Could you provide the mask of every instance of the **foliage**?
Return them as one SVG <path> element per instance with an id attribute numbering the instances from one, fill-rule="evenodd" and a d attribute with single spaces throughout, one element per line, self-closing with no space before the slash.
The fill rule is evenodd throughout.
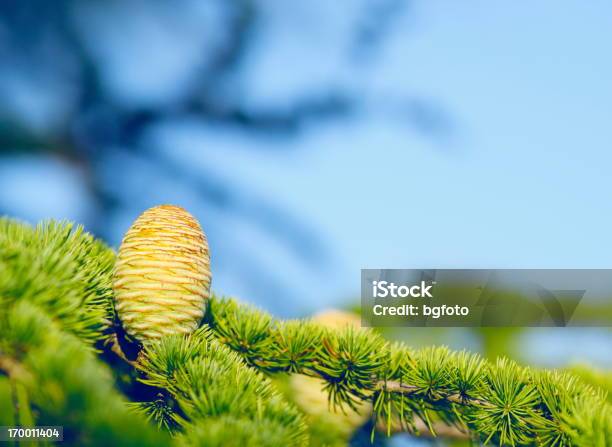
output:
<path id="1" fill-rule="evenodd" d="M 48 223 L 35 228 L 13 221 L 0 219 L 0 410 L 0 425 L 64 425 L 67 443 L 74 445 L 304 445 L 308 442 L 304 416 L 278 392 L 267 375 L 301 374 L 319 379 L 329 394 L 330 404 L 339 408 L 354 407 L 367 400 L 373 404 L 373 417 L 387 427 L 417 433 L 424 424 L 429 433 L 442 433 L 441 426 L 453 428 L 485 443 L 499 445 L 601 446 L 612 445 L 612 414 L 604 393 L 567 373 L 534 370 L 504 359 L 489 363 L 476 355 L 437 347 L 414 350 L 403 344 L 391 344 L 375 333 L 364 330 L 328 328 L 311 321 L 278 321 L 266 313 L 237 301 L 213 296 L 203 325 L 192 334 L 170 336 L 145 346 L 133 346 L 133 356 L 112 311 L 111 277 L 114 253 L 80 229 L 66 223 Z"/>
<path id="2" fill-rule="evenodd" d="M 64 329 L 76 335 L 90 345 L 101 339 L 113 318 L 111 283 L 111 273 L 114 260 L 114 253 L 103 244 L 84 232 L 82 227 L 75 227 L 71 224 L 51 222 L 39 225 L 35 228 L 6 219 L 0 219 L 0 302 L 3 309 L 22 301 L 26 301 L 36 305 L 53 317 Z"/>
<path id="3" fill-rule="evenodd" d="M 612 373 L 604 371 L 582 364 L 574 364 L 569 367 L 568 370 L 572 375 L 579 377 L 582 381 L 591 385 L 605 392 L 607 396 L 608 402 L 612 403 Z"/>
<path id="4" fill-rule="evenodd" d="M 49 315 L 31 302 L 23 301 L 2 312 L 3 321 L 1 334 L 0 367 L 8 376 L 12 390 L 20 399 L 13 420 L 15 424 L 27 426 L 34 425 L 64 426 L 64 437 L 74 445 L 117 445 L 136 446 L 160 445 L 167 441 L 167 436 L 148 425 L 140 418 L 128 411 L 124 400 L 115 390 L 110 370 L 97 359 L 84 343 L 73 335 L 61 330 Z"/>
<path id="5" fill-rule="evenodd" d="M 533 370 L 505 359 L 492 363 L 465 352 L 453 352 L 444 347 L 413 350 L 402 344 L 390 344 L 371 332 L 358 332 L 350 327 L 340 331 L 316 326 L 309 322 L 289 323 L 276 321 L 264 312 L 230 299 L 213 298 L 206 322 L 221 341 L 243 356 L 249 365 L 270 373 L 287 372 L 305 374 L 325 379 L 332 403 L 351 406 L 360 400 L 373 400 L 375 417 L 386 421 L 389 428 L 396 419 L 409 431 L 416 431 L 415 419 L 422 419 L 433 434 L 437 430 L 432 421 L 439 420 L 469 431 L 483 442 L 507 445 L 610 445 L 612 441 L 612 426 L 609 422 L 611 410 L 602 393 L 565 373 Z"/>
<path id="6" fill-rule="evenodd" d="M 235 445 L 302 445 L 307 441 L 301 414 L 285 401 L 262 374 L 246 366 L 239 356 L 213 339 L 207 329 L 203 328 L 188 336 L 171 336 L 142 350 L 137 363 L 136 382 L 149 388 L 140 395 L 155 395 L 155 400 L 129 405 L 115 390 L 109 369 L 95 357 L 93 348 L 111 340 L 112 318 L 111 274 L 114 256 L 112 251 L 83 231 L 68 224 L 49 223 L 33 228 L 4 218 L 0 224 L 0 371 L 6 376 L 3 380 L 5 396 L 20 397 L 22 402 L 13 409 L 12 422 L 27 425 L 64 425 L 66 438 L 74 445 L 164 445 L 168 443 L 167 434 L 146 423 L 146 419 L 152 419 L 160 426 L 175 432 L 180 425 L 182 431 L 174 440 L 179 445 L 229 445 L 229 439 Z"/>
<path id="7" fill-rule="evenodd" d="M 110 369 L 96 359 L 92 347 L 93 343 L 104 338 L 110 323 L 110 273 L 114 257 L 112 251 L 83 232 L 81 228 L 74 229 L 70 224 L 49 223 L 33 228 L 8 220 L 0 220 L 0 371 L 6 373 L 13 396 L 18 395 L 20 401 L 13 416 L 4 415 L 15 424 L 30 425 L 63 425 L 66 438 L 76 445 L 160 445 L 168 436 L 153 429 L 127 409 L 124 399 L 115 391 Z"/>
<path id="8" fill-rule="evenodd" d="M 270 381 L 253 369 L 246 367 L 238 355 L 213 339 L 208 329 L 204 327 L 189 336 L 176 335 L 164 338 L 158 343 L 146 346 L 137 366 L 146 375 L 142 383 L 159 388 L 170 394 L 176 403 L 176 411 L 162 416 L 173 418 L 172 423 L 184 424 L 186 433 L 182 438 L 186 444 L 200 438 L 204 445 L 227 445 L 228 440 L 223 435 L 226 424 L 230 424 L 232 440 L 239 446 L 248 441 L 254 445 L 300 445 L 305 443 L 305 427 L 297 410 L 283 401 L 280 395 L 272 386 Z M 210 433 L 219 433 L 213 437 L 201 437 Z"/>

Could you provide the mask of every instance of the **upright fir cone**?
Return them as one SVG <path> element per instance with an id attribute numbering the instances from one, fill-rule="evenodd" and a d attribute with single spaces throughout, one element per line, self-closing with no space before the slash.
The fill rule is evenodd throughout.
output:
<path id="1" fill-rule="evenodd" d="M 113 285 L 116 310 L 126 332 L 131 336 L 142 342 L 155 340 L 165 335 L 180 333 L 190 333 L 197 328 L 204 314 L 209 297 L 211 280 L 209 250 L 206 237 L 196 219 L 180 206 L 162 205 L 147 210 L 137 218 L 124 237 L 120 247 L 115 269 Z"/>

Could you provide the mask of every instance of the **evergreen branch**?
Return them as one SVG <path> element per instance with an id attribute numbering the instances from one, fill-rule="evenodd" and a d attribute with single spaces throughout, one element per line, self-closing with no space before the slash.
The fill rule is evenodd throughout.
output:
<path id="1" fill-rule="evenodd" d="M 35 304 L 46 312 L 66 330 L 73 333 L 90 345 L 103 338 L 113 319 L 111 283 L 111 275 L 115 253 L 102 243 L 83 231 L 82 227 L 67 223 L 49 222 L 40 224 L 35 228 L 12 219 L 0 218 L 0 306 L 6 308 L 20 301 L 26 301 Z"/>
<path id="2" fill-rule="evenodd" d="M 264 376 L 245 365 L 239 357 L 202 330 L 188 336 L 171 336 L 147 347 L 138 358 L 138 362 L 128 361 L 131 366 L 137 366 L 143 375 L 141 382 L 161 390 L 156 401 L 132 403 L 133 413 L 128 412 L 126 404 L 112 388 L 113 381 L 106 368 L 93 357 L 91 346 L 98 341 L 101 347 L 111 345 L 121 349 L 109 329 L 114 318 L 111 288 L 111 274 L 115 254 L 103 244 L 73 225 L 51 222 L 34 228 L 12 220 L 0 219 L 0 377 L 4 374 L 21 389 L 20 422 L 65 426 L 66 441 L 75 445 L 165 445 L 169 441 L 162 433 L 147 425 L 135 412 L 169 430 L 182 429 L 175 440 L 181 445 L 227 445 L 228 436 L 250 445 L 304 445 L 308 439 L 301 415 L 296 408 L 286 403 Z M 35 409 L 36 419 L 24 421 L 31 407 Z M 229 436 L 227 427 L 234 427 Z"/>
<path id="3" fill-rule="evenodd" d="M 354 406 L 358 400 L 373 401 L 375 416 L 385 423 L 390 432 L 393 421 L 398 421 L 410 431 L 415 431 L 414 418 L 422 419 L 432 433 L 436 433 L 434 417 L 449 425 L 455 425 L 470 432 L 484 442 L 505 445 L 579 445 L 585 438 L 599 442 L 591 445 L 606 445 L 612 435 L 612 426 L 609 422 L 612 411 L 602 394 L 568 374 L 533 370 L 503 359 L 491 364 L 478 356 L 441 347 L 412 350 L 402 344 L 390 344 L 370 330 L 334 330 L 318 326 L 311 322 L 277 322 L 264 312 L 232 300 L 213 297 L 206 320 L 217 338 L 242 356 L 251 367 L 270 373 L 300 373 L 324 379 L 332 404 Z M 585 406 L 596 411 L 587 412 Z"/>
<path id="4" fill-rule="evenodd" d="M 155 401 L 135 402 L 130 402 L 128 405 L 138 413 L 143 415 L 148 421 L 153 422 L 158 428 L 167 430 L 169 432 L 174 433 L 180 425 L 182 421 L 173 407 L 167 400 L 161 392 Z"/>
<path id="5" fill-rule="evenodd" d="M 576 364 L 571 366 L 567 370 L 568 373 L 579 378 L 584 382 L 589 384 L 605 393 L 607 397 L 608 402 L 612 404 L 612 373 L 608 371 L 604 371 L 588 366 L 581 364 Z"/>
<path id="6" fill-rule="evenodd" d="M 170 441 L 165 434 L 156 430 L 127 409 L 123 400 L 114 389 L 114 384 L 108 368 L 99 362 L 85 344 L 73 335 L 65 332 L 37 306 L 25 300 L 2 312 L 6 324 L 0 332 L 1 349 L 0 356 L 3 366 L 9 363 L 20 366 L 3 369 L 9 380 L 21 391 L 18 420 L 21 425 L 63 426 L 65 440 L 72 445 L 158 446 Z"/>
<path id="7" fill-rule="evenodd" d="M 386 381 L 380 381 L 377 385 L 377 389 L 384 390 L 388 392 L 403 394 L 414 394 L 420 390 L 419 386 L 404 384 L 400 382 Z M 483 400 L 457 394 L 451 394 L 442 397 L 447 401 L 454 404 L 466 405 L 470 404 L 484 406 L 490 406 L 489 402 Z"/>
<path id="8" fill-rule="evenodd" d="M 207 328 L 202 328 L 189 336 L 179 335 L 162 338 L 159 342 L 147 345 L 139 356 L 138 367 L 144 375 L 142 382 L 169 392 L 177 405 L 176 411 L 185 417 L 176 420 L 183 426 L 184 432 L 178 439 L 186 445 L 222 446 L 227 444 L 227 434 L 224 430 L 231 428 L 231 439 L 248 441 L 248 445 L 275 446 L 298 446 L 307 444 L 306 429 L 302 417 L 294 407 L 287 404 L 274 389 L 268 379 L 253 369 L 247 367 L 239 356 L 213 339 Z"/>
<path id="9" fill-rule="evenodd" d="M 194 442 L 203 434 L 219 431 L 224 423 L 232 427 L 232 437 L 239 439 L 250 439 L 251 445 L 274 446 L 298 446 L 307 444 L 306 429 L 301 416 L 293 406 L 288 405 L 274 389 L 269 380 L 253 369 L 247 367 L 239 356 L 213 339 L 207 328 L 202 328 L 188 336 L 179 335 L 166 337 L 157 342 L 146 346 L 139 357 L 139 369 L 146 375 L 140 380 L 145 384 L 167 390 L 177 403 L 177 411 L 184 416 L 180 424 L 186 429 L 181 442 Z M 219 437 L 219 442 L 207 435 L 205 445 L 209 446 L 226 445 L 227 438 Z M 253 439 L 261 440 L 254 444 Z"/>
<path id="10" fill-rule="evenodd" d="M 285 402 L 262 373 L 296 373 L 322 380 L 332 405 L 356 408 L 369 401 L 377 420 L 389 432 L 398 428 L 415 433 L 465 433 L 484 442 L 503 445 L 590 446 L 612 445 L 612 413 L 604 393 L 598 392 L 570 374 L 529 369 L 504 359 L 491 363 L 478 356 L 441 347 L 413 350 L 402 344 L 392 344 L 369 330 L 331 329 L 309 321 L 277 321 L 266 313 L 228 299 L 211 298 L 204 326 L 190 335 L 168 336 L 146 346 L 134 362 L 125 356 L 127 368 L 137 368 L 142 384 L 157 394 L 148 402 L 131 403 L 135 411 L 129 412 L 106 366 L 94 356 L 92 346 L 114 345 L 110 326 L 115 319 L 110 281 L 115 256 L 112 250 L 71 224 L 46 223 L 35 228 L 7 219 L 0 219 L 0 397 L 11 397 L 0 419 L 9 424 L 64 425 L 66 439 L 78 445 L 166 445 L 170 438 L 147 423 L 144 418 L 175 434 L 176 445 L 226 445 L 229 437 L 237 445 L 303 445 L 308 441 L 301 413 Z M 13 402 L 17 402 L 18 412 L 13 416 Z"/>
<path id="11" fill-rule="evenodd" d="M 11 386 L 4 389 L 3 397 L 8 396 L 17 403 L 15 418 L 0 418 L 9 425 L 60 425 L 64 427 L 64 441 L 70 445 L 131 446 L 168 444 L 169 437 L 148 425 L 145 420 L 128 410 L 122 397 L 114 388 L 115 384 L 108 368 L 95 357 L 92 346 L 105 338 L 112 319 L 112 296 L 110 286 L 110 275 L 114 259 L 112 250 L 71 224 L 50 222 L 34 228 L 16 221 L 0 218 L 0 378 Z"/>

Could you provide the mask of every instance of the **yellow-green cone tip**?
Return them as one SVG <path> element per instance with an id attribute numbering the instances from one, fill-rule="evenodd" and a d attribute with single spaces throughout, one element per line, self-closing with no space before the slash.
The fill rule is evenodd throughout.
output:
<path id="1" fill-rule="evenodd" d="M 198 326 L 204 314 L 210 294 L 211 279 L 209 250 L 206 237 L 197 220 L 183 208 L 171 205 L 162 205 L 147 210 L 139 216 L 126 233 L 120 247 L 115 268 L 113 284 L 116 311 L 125 331 L 131 336 L 142 342 L 152 341 L 167 335 L 193 332 Z"/>

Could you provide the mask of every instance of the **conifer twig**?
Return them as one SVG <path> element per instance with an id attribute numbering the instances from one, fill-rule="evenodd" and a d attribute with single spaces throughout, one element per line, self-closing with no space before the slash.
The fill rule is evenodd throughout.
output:
<path id="1" fill-rule="evenodd" d="M 420 388 L 416 386 L 394 381 L 379 381 L 376 388 L 390 392 L 404 394 L 410 394 L 418 392 Z M 441 399 L 444 399 L 449 402 L 456 404 L 464 405 L 468 404 L 484 406 L 491 406 L 490 402 L 480 399 L 473 398 L 468 396 L 462 396 L 459 394 L 448 394 L 450 395 L 441 396 Z"/>
<path id="2" fill-rule="evenodd" d="M 396 420 L 409 431 L 416 432 L 415 421 L 422 420 L 431 433 L 436 433 L 438 421 L 446 426 L 464 428 L 484 442 L 514 445 L 531 445 L 537 439 L 540 444 L 567 445 L 601 439 L 600 429 L 612 440 L 612 411 L 602 395 L 589 386 L 564 373 L 533 370 L 504 359 L 492 363 L 466 352 L 453 352 L 444 346 L 414 350 L 402 344 L 390 344 L 371 331 L 356 331 L 349 327 L 344 330 L 332 330 L 308 321 L 277 321 L 265 312 L 229 299 L 220 299 L 213 296 L 206 322 L 219 340 L 240 354 L 251 367 L 270 373 L 298 373 L 323 379 L 333 405 L 354 407 L 359 400 L 373 401 L 376 419 L 387 427 L 388 435 L 392 432 L 391 423 Z M 594 412 L 582 412 L 583 405 L 599 409 Z"/>
<path id="3" fill-rule="evenodd" d="M 134 362 L 115 339 L 109 341 L 112 350 L 137 370 L 141 381 L 160 390 L 151 401 L 133 405 L 158 425 L 177 432 L 174 442 L 179 445 L 225 446 L 229 437 L 238 445 L 306 445 L 307 439 L 302 415 L 281 397 L 264 374 L 302 374 L 322 379 L 332 405 L 355 407 L 363 401 L 371 402 L 375 418 L 391 434 L 397 426 L 413 433 L 448 434 L 465 431 L 469 437 L 497 445 L 588 446 L 612 446 L 612 411 L 603 394 L 569 374 L 528 368 L 502 358 L 492 363 L 466 352 L 454 352 L 443 346 L 414 350 L 403 344 L 393 344 L 371 331 L 329 329 L 307 320 L 279 321 L 264 312 L 230 299 L 211 298 L 203 327 L 189 335 L 170 336 L 146 345 Z M 167 436 L 146 423 L 142 416 L 128 411 L 107 367 L 95 355 L 94 347 L 103 345 L 114 317 L 111 282 L 114 255 L 111 249 L 69 223 L 46 223 L 35 228 L 0 218 L 0 370 L 18 382 L 28 408 L 19 409 L 22 416 L 35 415 L 35 423 L 54 425 L 65 420 L 73 443 L 161 445 L 168 442 Z"/>

